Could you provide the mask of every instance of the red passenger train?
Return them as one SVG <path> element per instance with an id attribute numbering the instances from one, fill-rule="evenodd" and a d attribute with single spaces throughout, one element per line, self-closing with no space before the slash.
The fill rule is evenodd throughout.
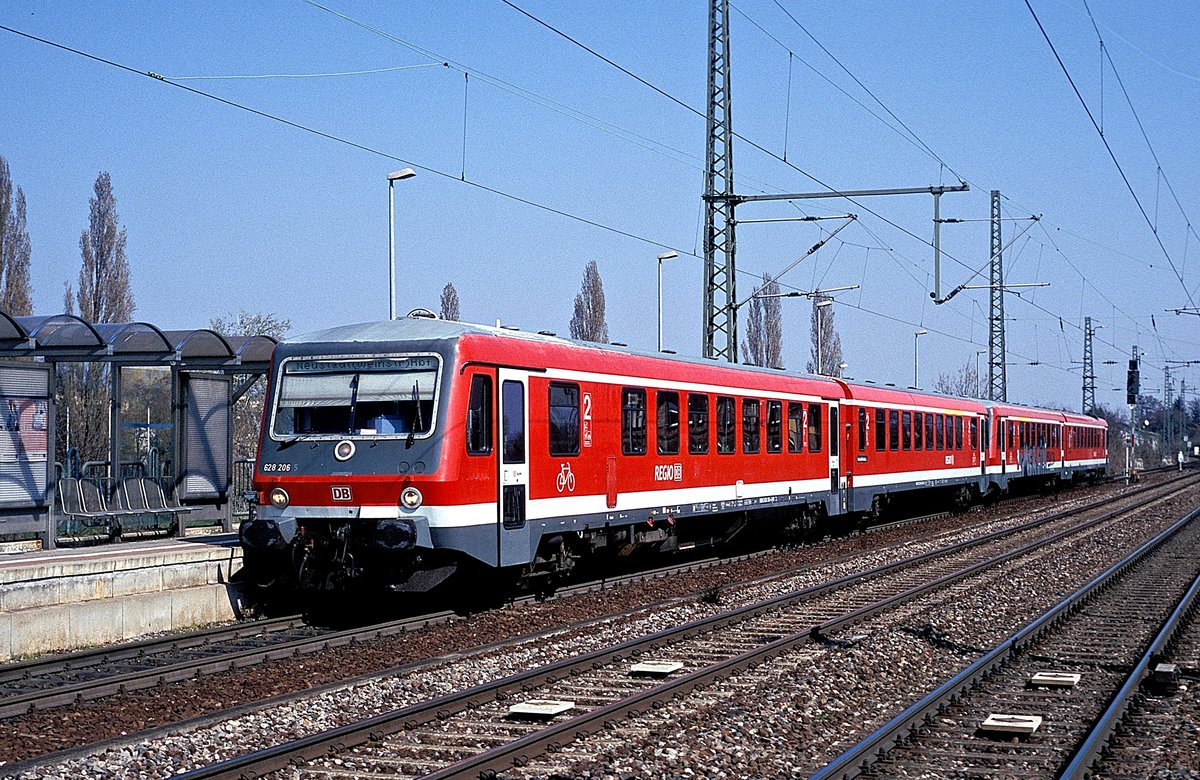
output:
<path id="1" fill-rule="evenodd" d="M 826 523 L 857 523 L 901 497 L 967 504 L 999 495 L 1021 480 L 1045 485 L 1100 476 L 1106 468 L 1106 423 L 1099 419 L 1056 411 L 883 388 L 834 379 L 654 354 L 497 328 L 425 319 L 408 319 L 339 327 L 279 344 L 273 359 L 255 478 L 257 513 L 241 529 L 247 576 L 254 582 L 325 590 L 372 583 L 410 591 L 427 591 L 466 565 L 501 569 L 532 582 L 564 573 L 582 559 L 627 554 L 639 548 L 671 550 L 726 540 L 751 527 L 780 535 Z"/>

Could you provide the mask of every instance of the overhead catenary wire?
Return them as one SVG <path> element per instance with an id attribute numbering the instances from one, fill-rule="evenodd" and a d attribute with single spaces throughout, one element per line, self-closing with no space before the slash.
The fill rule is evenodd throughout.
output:
<path id="1" fill-rule="evenodd" d="M 661 248 L 670 248 L 671 244 L 655 240 L 626 231 L 555 208 L 478 182 L 465 180 L 465 163 L 464 169 L 459 176 L 427 166 L 417 164 L 413 164 L 417 168 L 493 193 L 512 200 L 562 216 L 630 238 L 645 242 Z M 376 148 L 372 148 L 302 124 L 274 115 L 198 90 L 190 89 L 195 93 L 274 121 L 280 122 L 298 129 L 315 134 L 336 142 L 341 143 L 406 164 L 411 164 L 400 157 Z M 126 68 L 131 72 L 141 75 L 153 77 L 170 84 L 171 80 L 165 77 L 156 76 L 150 72 L 138 71 Z M 895 249 L 884 248 L 900 268 L 905 268 L 896 257 L 902 257 Z M 172 84 L 177 87 L 186 89 L 186 85 Z M 429 66 L 442 65 L 445 63 L 429 63 Z M 11 28 L 3 28 L 15 33 Z M 685 253 L 694 257 L 695 253 Z M 464 126 L 465 124 L 465 105 L 464 107 Z M 105 61 L 101 58 L 94 58 L 100 61 Z M 883 220 L 888 223 L 895 225 L 888 220 Z M 913 277 L 914 281 L 919 283 L 919 280 Z M 69 47 L 59 47 L 69 50 Z M 845 243 L 838 239 L 839 243 Z M 83 54 L 78 51 L 74 53 Z M 110 62 L 108 64 L 118 65 Z"/>
<path id="2" fill-rule="evenodd" d="M 623 66 L 550 23 L 522 8 L 510 0 L 500 0 L 506 5 L 542 27 L 557 35 L 625 74 L 676 104 L 686 108 L 698 117 L 705 116 L 701 111 L 667 92 L 653 83 Z M 779 154 L 777 154 L 739 133 L 735 132 L 734 137 L 763 153 L 779 161 L 831 192 L 838 192 L 838 190 Z M 928 246 L 933 247 L 931 241 L 920 236 L 884 216 L 855 198 L 847 197 L 849 201 L 868 213 L 907 235 Z M 907 129 L 912 132 L 898 117 L 831 53 L 792 17 L 794 22 L 822 48 L 841 67 L 891 115 Z M 922 141 L 918 140 L 921 145 L 925 146 L 927 152 L 958 177 L 958 173 Z M 968 270 L 974 270 L 966 262 L 943 249 L 943 256 Z M 740 10 L 737 9 L 740 14 L 787 50 L 792 51 Z M 862 106 L 887 126 L 891 126 L 867 107 Z"/>
<path id="3" fill-rule="evenodd" d="M 1127 104 L 1133 116 L 1144 141 L 1157 167 L 1156 174 L 1167 187 L 1177 207 L 1187 223 L 1187 230 L 1195 234 L 1191 220 L 1166 174 L 1129 93 L 1104 42 L 1087 0 L 1083 0 L 1083 5 L 1097 37 L 1100 42 L 1103 56 L 1111 68 Z M 1156 218 L 1155 223 L 1157 226 L 1157 202 L 1158 194 L 1156 190 Z"/>
<path id="4" fill-rule="evenodd" d="M 1191 291 L 1184 282 L 1183 278 L 1150 217 L 1133 187 L 1112 147 L 1083 96 L 1032 6 L 1029 0 L 1023 0 L 1060 68 L 1064 74 L 1113 162 L 1145 221 L 1154 235 L 1156 241 L 1184 291 L 1190 305 L 1196 305 Z"/>
<path id="5" fill-rule="evenodd" d="M 188 85 L 172 81 L 154 71 L 143 71 L 122 63 L 4 25 L 0 25 L 0 30 L 139 76 L 144 77 L 227 106 L 357 150 L 365 152 L 497 195 L 506 199 L 659 248 L 679 251 L 684 254 L 692 254 L 666 242 L 637 234 L 478 182 L 462 178 L 451 173 L 318 129 Z"/>
<path id="6" fill-rule="evenodd" d="M 164 76 L 167 80 L 174 81 L 260 80 L 269 79 L 295 79 L 330 78 L 377 74 L 432 67 L 449 67 L 449 63 L 443 62 L 431 62 L 389 67 L 349 71 L 308 73 L 245 74 L 207 75 L 173 76 Z"/>

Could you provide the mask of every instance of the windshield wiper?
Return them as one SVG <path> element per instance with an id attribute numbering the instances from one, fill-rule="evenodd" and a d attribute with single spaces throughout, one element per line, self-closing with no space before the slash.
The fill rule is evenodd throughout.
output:
<path id="1" fill-rule="evenodd" d="M 414 381 L 412 393 L 415 410 L 415 417 L 410 426 L 408 436 L 406 440 L 406 449 L 412 447 L 416 432 L 424 429 L 419 394 L 419 381 Z"/>
<path id="2" fill-rule="evenodd" d="M 349 408 L 348 433 L 353 434 L 355 428 L 354 421 L 355 423 L 356 409 L 360 378 L 360 374 L 355 374 L 350 383 L 351 394 Z"/>
<path id="3" fill-rule="evenodd" d="M 422 431 L 423 433 L 424 427 L 419 394 L 419 382 L 414 381 L 413 390 L 413 398 L 416 408 L 415 430 Z"/>
<path id="4" fill-rule="evenodd" d="M 281 451 L 298 442 L 310 439 L 313 436 L 319 434 L 311 433 L 307 433 L 303 434 L 297 434 L 281 441 L 277 449 Z"/>

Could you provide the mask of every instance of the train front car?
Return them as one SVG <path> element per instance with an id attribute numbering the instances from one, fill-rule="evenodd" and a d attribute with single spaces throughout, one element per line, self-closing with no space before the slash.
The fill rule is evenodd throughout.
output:
<path id="1" fill-rule="evenodd" d="M 410 319 L 334 328 L 280 344 L 274 355 L 254 483 L 257 512 L 241 529 L 246 579 L 254 585 L 288 591 L 338 591 L 360 586 L 422 591 L 431 589 L 454 572 L 458 560 L 434 549 L 430 533 L 430 515 L 445 505 L 450 489 L 443 465 L 445 431 L 459 327 L 452 323 Z"/>

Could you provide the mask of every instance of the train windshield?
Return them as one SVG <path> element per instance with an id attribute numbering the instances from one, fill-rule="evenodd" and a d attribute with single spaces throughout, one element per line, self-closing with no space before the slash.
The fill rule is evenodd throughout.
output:
<path id="1" fill-rule="evenodd" d="M 284 363 L 279 376 L 279 388 L 272 417 L 272 435 L 277 438 L 303 435 L 354 436 L 405 436 L 424 435 L 433 431 L 440 362 L 436 355 L 352 360 L 316 359 L 294 359 Z"/>

